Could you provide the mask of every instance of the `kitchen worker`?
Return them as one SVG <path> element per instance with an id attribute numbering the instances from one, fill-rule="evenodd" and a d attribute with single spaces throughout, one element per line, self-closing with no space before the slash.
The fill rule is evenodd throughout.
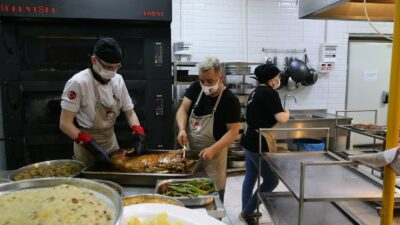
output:
<path id="1" fill-rule="evenodd" d="M 256 224 L 256 217 L 262 215 L 256 215 L 255 210 L 257 207 L 257 193 L 253 191 L 258 174 L 259 162 L 258 151 L 259 153 L 259 128 L 272 128 L 278 122 L 284 123 L 288 121 L 289 117 L 289 111 L 283 108 L 279 94 L 276 90 L 280 85 L 280 71 L 274 64 L 264 64 L 255 68 L 255 78 L 259 84 L 250 95 L 247 102 L 246 114 L 247 122 L 247 129 L 241 138 L 241 146 L 245 153 L 245 157 L 246 167 L 245 176 L 242 187 L 242 211 L 239 217 L 242 221 L 250 225 Z M 265 160 L 261 160 L 261 174 L 263 181 L 260 187 L 261 192 L 270 192 L 275 189 L 279 182 L 278 178 L 269 167 Z M 262 152 L 272 152 L 276 151 L 276 143 L 273 133 L 264 133 L 262 139 Z"/>
<path id="2" fill-rule="evenodd" d="M 110 162 L 109 154 L 119 149 L 114 129 L 114 125 L 118 116 L 122 110 L 133 133 L 132 142 L 139 154 L 144 151 L 143 144 L 145 134 L 143 129 L 134 110 L 134 106 L 128 92 L 122 76 L 116 72 L 121 67 L 122 55 L 122 51 L 117 41 L 109 36 L 98 40 L 90 57 L 90 67 L 75 74 L 68 80 L 63 91 L 61 105 L 60 129 L 74 141 L 74 154 L 75 158 L 89 165 L 95 161 Z"/>
<path id="3" fill-rule="evenodd" d="M 226 179 L 227 157 L 228 146 L 237 139 L 240 128 L 240 104 L 238 99 L 223 83 L 224 78 L 220 71 L 221 67 L 218 59 L 214 57 L 209 57 L 199 64 L 199 80 L 192 83 L 185 93 L 182 103 L 177 112 L 176 119 L 179 130 L 177 137 L 178 143 L 182 146 L 186 146 L 190 150 L 199 152 L 199 156 L 203 161 L 203 165 L 208 176 L 214 179 L 221 199 L 223 202 Z"/>

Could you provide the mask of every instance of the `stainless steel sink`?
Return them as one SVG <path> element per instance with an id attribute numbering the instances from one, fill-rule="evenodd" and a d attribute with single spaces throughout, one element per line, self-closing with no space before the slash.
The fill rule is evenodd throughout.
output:
<path id="1" fill-rule="evenodd" d="M 291 115 L 290 114 L 289 119 L 318 119 L 325 118 L 325 117 L 312 114 L 293 114 L 295 115 Z"/>

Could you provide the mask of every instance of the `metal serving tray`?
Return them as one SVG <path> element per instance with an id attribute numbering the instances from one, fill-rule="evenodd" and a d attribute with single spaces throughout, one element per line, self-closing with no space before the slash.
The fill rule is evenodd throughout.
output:
<path id="1" fill-rule="evenodd" d="M 45 188 L 58 186 L 63 184 L 67 184 L 75 186 L 81 188 L 86 189 L 92 193 L 96 197 L 110 207 L 114 215 L 114 218 L 111 224 L 118 224 L 123 212 L 122 200 L 119 194 L 112 188 L 100 183 L 85 179 L 75 178 L 42 178 L 38 179 L 23 180 L 14 182 L 5 183 L 0 185 L 0 195 L 21 191 L 24 191 L 41 188 Z"/>
<path id="2" fill-rule="evenodd" d="M 20 174 L 20 173 L 34 168 L 38 168 L 42 166 L 48 166 L 66 163 L 71 163 L 79 165 L 83 168 L 82 169 L 86 167 L 86 164 L 82 162 L 77 160 L 67 159 L 61 159 L 59 160 L 53 160 L 40 162 L 28 165 L 20 168 L 16 170 L 9 174 L 9 180 L 14 181 L 15 181 L 16 176 Z M 76 177 L 82 172 L 80 171 L 75 174 L 71 174 L 70 176 L 67 177 Z M 42 177 L 40 178 L 44 178 L 46 177 Z"/>
<path id="3" fill-rule="evenodd" d="M 215 197 L 219 197 L 218 192 L 214 192 L 213 194 L 195 197 L 176 197 L 170 196 L 173 198 L 178 200 L 184 204 L 186 206 L 204 206 L 209 204 L 213 202 Z M 209 179 L 211 178 L 189 178 L 187 179 L 174 179 L 162 180 L 158 180 L 154 192 L 157 194 L 161 194 L 161 189 L 166 185 L 173 183 L 179 183 L 191 181 L 196 179 L 198 180 L 202 180 Z M 214 187 L 216 190 L 215 181 L 214 183 Z"/>
<path id="4" fill-rule="evenodd" d="M 153 186 L 157 184 L 157 180 L 161 180 L 173 178 L 186 178 L 193 175 L 198 169 L 200 165 L 200 161 L 196 160 L 195 166 L 191 170 L 186 173 L 182 174 L 155 173 L 133 173 L 117 171 L 99 171 L 96 165 L 92 165 L 87 167 L 82 171 L 82 175 L 84 178 L 95 179 L 110 180 L 120 184 L 131 185 L 146 185 Z M 168 151 L 164 150 L 162 151 L 149 151 L 149 153 L 164 153 Z M 187 155 L 190 155 L 188 151 Z"/>

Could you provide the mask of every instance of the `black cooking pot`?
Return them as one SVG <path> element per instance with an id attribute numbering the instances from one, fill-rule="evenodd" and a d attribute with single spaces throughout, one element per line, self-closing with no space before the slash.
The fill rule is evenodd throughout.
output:
<path id="1" fill-rule="evenodd" d="M 306 76 L 306 80 L 303 82 L 300 83 L 304 86 L 309 86 L 315 84 L 318 78 L 318 73 L 314 70 L 316 69 L 310 68 L 309 71 L 308 75 Z"/>
<path id="2" fill-rule="evenodd" d="M 300 84 L 303 86 L 307 86 L 312 85 L 316 82 L 318 78 L 318 74 L 309 64 L 308 58 L 306 54 L 305 56 L 305 62 L 302 62 L 304 61 L 298 59 L 294 59 L 290 64 L 287 70 L 291 77 L 293 81 L 294 81 L 298 84 Z"/>
<path id="3" fill-rule="evenodd" d="M 289 64 L 289 65 L 287 70 L 291 77 L 294 82 L 299 83 L 305 82 L 309 74 L 309 70 L 307 66 L 303 61 L 296 58 Z"/>

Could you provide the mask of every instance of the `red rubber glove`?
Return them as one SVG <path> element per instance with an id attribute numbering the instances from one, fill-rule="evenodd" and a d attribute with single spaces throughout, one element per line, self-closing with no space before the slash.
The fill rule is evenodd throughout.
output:
<path id="1" fill-rule="evenodd" d="M 131 129 L 135 134 L 144 136 L 145 135 L 144 128 L 140 125 L 133 125 L 131 128 Z"/>
<path id="2" fill-rule="evenodd" d="M 141 155 L 145 153 L 146 151 L 145 140 L 145 136 L 144 129 L 142 126 L 138 125 L 133 125 L 131 128 L 132 132 L 133 142 L 133 147 L 135 150 L 135 154 L 137 155 Z"/>
<path id="3" fill-rule="evenodd" d="M 76 143 L 83 146 L 87 151 L 95 157 L 97 161 L 104 162 L 108 164 L 111 164 L 111 160 L 108 155 L 106 151 L 88 134 L 82 131 L 78 134 L 78 136 L 75 140 Z"/>
<path id="4" fill-rule="evenodd" d="M 82 131 L 78 134 L 78 136 L 75 140 L 76 143 L 80 145 L 84 145 L 94 139 L 88 134 Z"/>

